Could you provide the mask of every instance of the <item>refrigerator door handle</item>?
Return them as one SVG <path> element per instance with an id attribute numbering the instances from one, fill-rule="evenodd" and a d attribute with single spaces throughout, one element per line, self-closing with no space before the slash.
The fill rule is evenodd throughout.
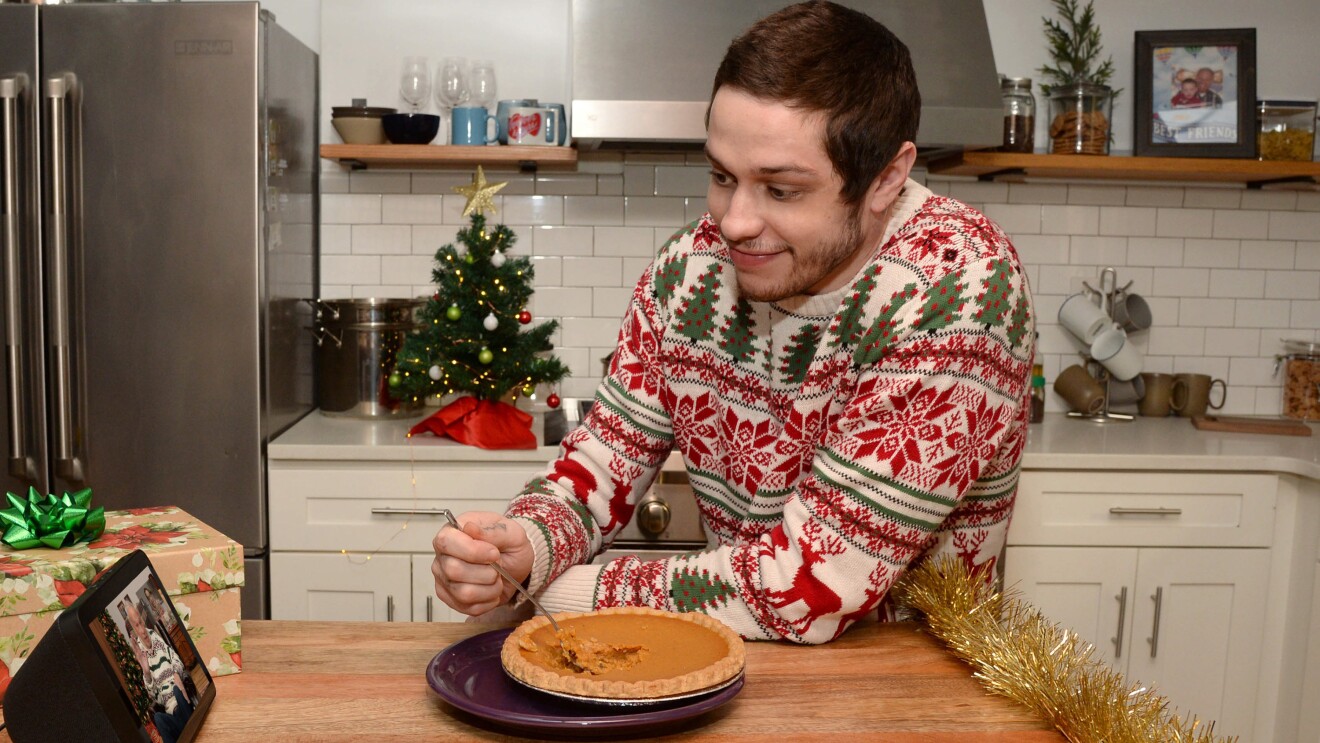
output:
<path id="1" fill-rule="evenodd" d="M 20 225 L 20 151 L 22 146 L 19 131 L 20 113 L 19 108 L 27 82 L 25 75 L 0 78 L 0 127 L 5 135 L 0 147 L 0 191 L 3 195 L 3 244 L 5 329 L 9 442 L 8 468 L 11 475 L 35 483 L 37 478 L 35 459 L 24 452 L 26 440 L 24 415 L 28 408 L 23 398 L 25 386 L 23 315 L 25 304 L 22 300 Z"/>
<path id="2" fill-rule="evenodd" d="M 76 131 L 76 107 L 78 103 L 77 80 L 70 72 L 45 79 L 44 94 L 49 132 L 49 154 L 46 176 L 50 187 L 49 217 L 46 221 L 46 243 L 50 253 L 50 359 L 53 373 L 54 437 L 54 457 L 57 476 L 80 483 L 85 479 L 81 460 L 76 456 L 74 441 L 75 429 L 74 412 L 69 244 L 73 211 L 69 178 L 71 156 L 76 154 L 76 144 L 71 141 L 71 132 Z M 71 118 L 68 102 L 75 108 L 75 116 Z"/>

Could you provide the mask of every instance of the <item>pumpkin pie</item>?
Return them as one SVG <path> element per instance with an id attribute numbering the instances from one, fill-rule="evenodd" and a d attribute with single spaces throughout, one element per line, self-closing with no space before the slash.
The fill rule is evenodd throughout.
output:
<path id="1" fill-rule="evenodd" d="M 692 693 L 717 686 L 736 677 L 743 669 L 745 657 L 743 639 L 721 622 L 701 613 L 672 613 L 644 607 L 616 607 L 589 613 L 564 612 L 554 615 L 562 630 L 557 635 L 546 616 L 538 615 L 520 625 L 505 639 L 500 658 L 505 671 L 521 683 L 547 691 L 594 698 L 640 700 Z"/>

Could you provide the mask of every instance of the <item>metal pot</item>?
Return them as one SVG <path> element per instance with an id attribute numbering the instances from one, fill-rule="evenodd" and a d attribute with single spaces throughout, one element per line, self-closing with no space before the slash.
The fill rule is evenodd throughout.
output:
<path id="1" fill-rule="evenodd" d="M 313 332 L 317 340 L 317 362 L 319 374 L 319 407 L 324 415 L 363 418 L 384 418 L 408 415 L 421 406 L 417 402 L 394 399 L 390 394 L 388 380 L 405 337 L 419 328 L 418 312 L 425 303 L 425 298 L 405 299 L 366 298 L 362 299 L 312 300 L 317 317 Z"/>

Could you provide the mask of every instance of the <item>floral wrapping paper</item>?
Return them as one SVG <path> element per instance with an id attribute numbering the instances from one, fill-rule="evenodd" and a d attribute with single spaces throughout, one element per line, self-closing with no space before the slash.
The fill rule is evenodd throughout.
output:
<path id="1" fill-rule="evenodd" d="M 15 551 L 0 542 L 0 702 L 11 678 L 64 608 L 68 607 L 103 570 L 134 549 L 142 549 L 151 562 L 213 677 L 241 671 L 241 623 L 240 590 L 244 583 L 242 546 L 179 508 L 168 506 L 106 512 L 106 529 L 99 538 L 58 550 L 38 549 Z"/>

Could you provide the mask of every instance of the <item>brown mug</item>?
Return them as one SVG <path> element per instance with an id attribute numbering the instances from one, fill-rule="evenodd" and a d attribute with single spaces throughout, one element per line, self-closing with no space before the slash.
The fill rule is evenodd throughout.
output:
<path id="1" fill-rule="evenodd" d="M 1140 377 L 1144 383 L 1144 395 L 1138 404 L 1139 415 L 1153 417 L 1165 417 L 1169 415 L 1172 409 L 1170 405 L 1174 375 L 1161 373 L 1142 373 Z"/>
<path id="2" fill-rule="evenodd" d="M 1105 390 L 1081 365 L 1073 365 L 1063 370 L 1055 379 L 1054 390 L 1069 404 L 1070 409 L 1089 415 L 1098 413 L 1104 405 Z"/>
<path id="3" fill-rule="evenodd" d="M 1226 383 L 1221 379 L 1214 379 L 1208 375 L 1201 374 L 1182 373 L 1175 375 L 1171 388 L 1170 406 L 1180 417 L 1193 417 L 1206 415 L 1207 408 L 1221 409 L 1226 401 Z M 1210 394 L 1215 384 L 1221 386 L 1221 398 L 1218 404 L 1210 404 Z"/>

